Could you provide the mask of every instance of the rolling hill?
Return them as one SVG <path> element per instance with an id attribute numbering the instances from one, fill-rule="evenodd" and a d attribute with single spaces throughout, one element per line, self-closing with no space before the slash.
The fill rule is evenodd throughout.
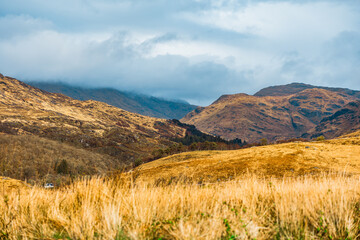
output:
<path id="1" fill-rule="evenodd" d="M 245 94 L 226 95 L 222 96 L 208 107 L 199 107 L 181 119 L 182 122 L 195 125 L 201 131 L 228 139 L 238 138 L 251 142 L 258 142 L 260 139 L 265 138 L 271 141 L 300 137 L 318 125 L 322 119 L 332 115 L 347 104 L 358 99 L 359 92 L 343 89 L 329 89 L 310 87 L 309 85 L 297 84 L 273 87 L 269 89 L 263 90 L 253 96 Z M 274 95 L 269 96 L 265 94 L 274 90 Z"/>
<path id="2" fill-rule="evenodd" d="M 326 172 L 337 174 L 342 173 L 360 175 L 360 131 L 351 135 L 336 139 L 324 141 L 312 142 L 296 142 L 228 151 L 207 151 L 183 153 L 163 158 L 140 166 L 134 170 L 138 180 L 153 183 L 164 183 L 173 182 L 177 180 L 184 180 L 200 182 L 214 182 L 227 180 L 232 180 L 253 174 L 265 177 L 273 177 L 313 175 Z"/>
<path id="3" fill-rule="evenodd" d="M 37 82 L 28 82 L 28 84 L 43 90 L 54 93 L 60 93 L 75 99 L 84 101 L 87 100 L 94 100 L 104 102 L 108 104 L 125 110 L 131 112 L 147 116 L 168 119 L 180 119 L 197 107 L 182 101 L 168 100 L 145 95 L 122 91 L 109 88 L 90 88 L 76 87 L 61 83 Z"/>

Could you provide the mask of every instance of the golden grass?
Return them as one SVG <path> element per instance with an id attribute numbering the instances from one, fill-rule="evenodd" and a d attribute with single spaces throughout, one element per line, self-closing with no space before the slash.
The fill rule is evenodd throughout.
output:
<path id="1" fill-rule="evenodd" d="M 297 142 L 273 145 L 236 150 L 226 151 L 210 151 L 188 152 L 174 155 L 141 165 L 135 170 L 137 177 L 137 181 L 143 181 L 152 183 L 173 181 L 182 178 L 189 178 L 193 181 L 198 182 L 232 180 L 249 172 L 258 175 L 272 177 L 314 175 L 324 172 L 341 173 L 346 172 L 350 174 L 356 175 L 360 174 L 360 136 L 354 137 L 354 136 L 326 141 L 312 142 Z"/>
<path id="2" fill-rule="evenodd" d="M 65 189 L 47 190 L 35 187 L 30 189 L 24 188 L 19 191 L 7 191 L 5 195 L 0 194 L 0 239 L 357 239 L 360 235 L 360 181 L 359 177 L 331 176 L 262 179 L 252 174 L 237 181 L 204 185 L 192 184 L 179 184 L 159 187 L 146 185 L 133 185 L 112 179 L 96 179 L 79 181 Z"/>

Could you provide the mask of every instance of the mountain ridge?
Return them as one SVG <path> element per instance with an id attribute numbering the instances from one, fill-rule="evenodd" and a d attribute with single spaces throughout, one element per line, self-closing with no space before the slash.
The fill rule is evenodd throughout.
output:
<path id="1" fill-rule="evenodd" d="M 59 82 L 55 83 L 45 82 L 26 82 L 30 85 L 49 92 L 60 93 L 78 100 L 84 101 L 89 100 L 94 100 L 104 102 L 108 104 L 125 110 L 131 112 L 147 116 L 168 119 L 180 119 L 188 113 L 196 108 L 196 106 L 180 100 L 169 100 L 141 94 L 123 91 L 112 88 L 88 88 L 77 86 L 72 86 L 69 84 Z"/>
<path id="2" fill-rule="evenodd" d="M 277 85 L 264 88 L 255 93 L 254 96 L 285 96 L 295 94 L 307 89 L 315 89 L 313 88 L 323 89 L 331 91 L 343 93 L 348 95 L 352 95 L 358 98 L 360 98 L 360 91 L 348 89 L 348 88 L 325 87 L 321 86 L 315 86 L 313 85 L 296 82 L 284 85 Z"/>

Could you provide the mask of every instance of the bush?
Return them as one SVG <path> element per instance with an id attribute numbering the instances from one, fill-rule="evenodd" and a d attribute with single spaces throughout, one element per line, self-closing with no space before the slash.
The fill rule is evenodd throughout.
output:
<path id="1" fill-rule="evenodd" d="M 136 159 L 134 162 L 134 167 L 141 166 L 139 165 L 143 164 L 143 160 L 141 159 Z"/>
<path id="2" fill-rule="evenodd" d="M 268 140 L 265 138 L 263 138 L 260 140 L 260 144 L 261 146 L 268 145 Z"/>
<path id="3" fill-rule="evenodd" d="M 320 136 L 315 139 L 318 141 L 324 141 L 325 139 L 325 137 L 324 136 Z"/>
<path id="4" fill-rule="evenodd" d="M 69 172 L 69 168 L 68 164 L 66 160 L 62 160 L 59 165 L 56 166 L 56 172 L 59 174 L 68 174 Z"/>

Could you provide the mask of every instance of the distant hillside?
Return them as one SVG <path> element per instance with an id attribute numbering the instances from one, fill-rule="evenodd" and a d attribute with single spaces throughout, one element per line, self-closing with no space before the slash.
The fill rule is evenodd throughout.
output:
<path id="1" fill-rule="evenodd" d="M 170 139 L 184 137 L 186 130 L 167 120 L 149 117 L 126 111 L 104 103 L 91 100 L 85 101 L 76 100 L 61 94 L 50 93 L 31 86 L 24 83 L 13 78 L 0 75 L 0 132 L 15 135 L 33 135 L 69 144 L 75 147 L 84 149 L 111 156 L 124 163 L 134 162 L 136 159 L 149 156 L 153 150 L 170 145 L 174 142 Z"/>
<path id="2" fill-rule="evenodd" d="M 103 174 L 108 172 L 125 168 L 128 169 L 143 162 L 154 159 L 156 152 L 163 152 L 168 155 L 175 145 L 178 151 L 186 150 L 182 143 L 213 150 L 215 144 L 208 141 L 215 141 L 221 144 L 221 148 L 231 149 L 240 145 L 241 141 L 227 142 L 222 139 L 199 132 L 194 126 L 185 125 L 174 119 L 170 120 L 155 118 L 129 112 L 105 103 L 91 100 L 83 101 L 76 100 L 62 94 L 48 92 L 31 86 L 11 77 L 0 75 L 0 175 L 21 179 L 42 180 L 59 180 L 81 175 Z"/>
<path id="3" fill-rule="evenodd" d="M 226 95 L 222 96 L 208 107 L 199 107 L 180 120 L 185 123 L 194 125 L 201 131 L 228 139 L 233 139 L 237 138 L 251 142 L 258 142 L 260 139 L 265 138 L 271 141 L 287 139 L 301 136 L 318 125 L 323 118 L 331 116 L 337 111 L 350 102 L 358 99 L 359 92 L 345 89 L 317 88 L 303 84 L 289 84 L 291 85 L 279 86 L 260 91 L 254 96 L 243 94 Z"/>
<path id="4" fill-rule="evenodd" d="M 93 100 L 100 101 L 125 110 L 147 116 L 168 119 L 180 119 L 197 107 L 182 101 L 177 101 L 167 100 L 150 96 L 117 90 L 110 88 L 86 88 L 71 86 L 66 84 L 60 83 L 30 82 L 28 84 L 43 90 L 54 93 L 60 93 L 75 99 L 84 101 L 87 100 Z"/>
<path id="5" fill-rule="evenodd" d="M 360 129 L 360 101 L 355 101 L 357 102 L 352 102 L 348 104 L 343 108 L 332 115 L 328 117 L 323 119 L 318 126 L 307 134 L 303 136 L 308 137 L 314 138 L 322 135 L 327 138 L 331 138 L 338 137 L 345 134 L 348 134 Z"/>
<path id="6" fill-rule="evenodd" d="M 353 90 L 344 88 L 333 88 L 329 87 L 315 86 L 307 84 L 299 83 L 293 83 L 285 85 L 272 86 L 262 89 L 253 95 L 256 96 L 286 96 L 298 93 L 304 90 L 317 88 L 344 94 L 346 95 L 353 96 L 357 98 L 360 98 L 360 91 Z"/>

